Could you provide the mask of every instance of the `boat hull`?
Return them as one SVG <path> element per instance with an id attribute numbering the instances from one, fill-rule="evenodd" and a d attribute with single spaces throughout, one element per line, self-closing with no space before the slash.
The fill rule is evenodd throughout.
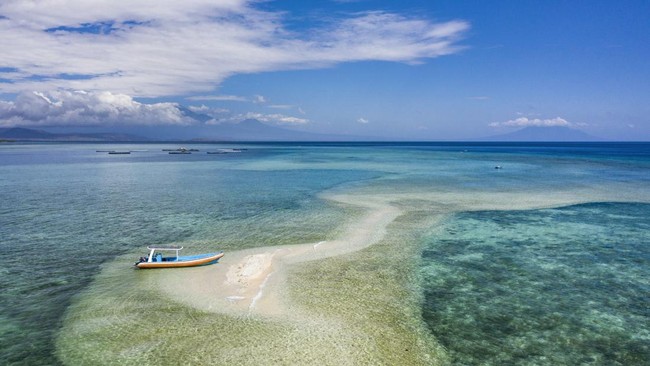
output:
<path id="1" fill-rule="evenodd" d="M 192 259 L 184 259 L 183 257 L 179 257 L 179 260 L 173 260 L 157 262 L 140 262 L 135 264 L 136 267 L 142 269 L 165 268 L 171 268 L 190 267 L 206 265 L 211 264 L 219 259 L 225 255 L 221 252 L 217 253 L 209 254 L 204 256 L 200 256 L 188 257 Z"/>

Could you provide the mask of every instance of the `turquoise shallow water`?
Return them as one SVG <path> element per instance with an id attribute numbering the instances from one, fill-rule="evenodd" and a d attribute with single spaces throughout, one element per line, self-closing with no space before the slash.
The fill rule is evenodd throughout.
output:
<path id="1" fill-rule="evenodd" d="M 650 360 L 650 281 L 650 204 L 595 203 L 551 209 L 524 211 L 484 211 L 458 214 L 452 218 L 437 232 L 429 237 L 423 256 L 423 275 L 426 279 L 424 317 L 436 336 L 450 352 L 454 361 L 459 364 L 562 364 L 643 365 Z"/>
<path id="2" fill-rule="evenodd" d="M 54 340 L 61 325 L 62 317 L 73 296 L 83 289 L 100 270 L 103 263 L 123 253 L 134 252 L 134 259 L 143 254 L 147 245 L 181 243 L 195 252 L 325 240 L 343 219 L 339 210 L 316 197 L 317 193 L 346 181 L 364 179 L 375 175 L 369 172 L 305 170 L 270 171 L 239 169 L 244 163 L 286 153 L 281 148 L 269 153 L 262 149 L 253 150 L 245 154 L 173 156 L 162 153 L 161 146 L 136 146 L 150 151 L 124 156 L 111 156 L 94 152 L 103 146 L 73 145 L 36 145 L 2 146 L 0 182 L 1 201 L 0 218 L 0 304 L 0 359 L 21 364 L 56 364 Z"/>
<path id="3" fill-rule="evenodd" d="M 216 249 L 229 250 L 252 247 L 313 242 L 335 238 L 350 217 L 347 207 L 320 198 L 323 193 L 334 192 L 369 195 L 408 210 L 448 215 L 442 227 L 433 227 L 423 243 L 406 241 L 403 245 L 425 245 L 420 268 L 424 298 L 422 317 L 458 364 L 524 362 L 555 364 L 561 363 L 630 364 L 648 360 L 649 315 L 643 305 L 648 303 L 648 205 L 650 181 L 650 145 L 646 144 L 312 144 L 192 145 L 202 150 L 233 146 L 247 148 L 244 152 L 222 155 L 195 154 L 175 156 L 160 152 L 169 145 L 27 144 L 0 144 L 0 359 L 12 364 L 47 365 L 58 364 L 55 345 L 65 312 L 102 269 L 102 265 L 127 252 L 139 257 L 146 245 L 179 243 L 200 252 Z M 532 205 L 557 207 L 557 202 L 572 201 L 596 203 L 521 211 L 530 196 L 549 198 Z M 122 156 L 94 152 L 103 149 L 145 150 Z M 510 202 L 493 202 L 490 196 L 506 194 Z M 631 203 L 601 203 L 618 199 Z M 497 205 L 501 211 L 480 209 Z"/>

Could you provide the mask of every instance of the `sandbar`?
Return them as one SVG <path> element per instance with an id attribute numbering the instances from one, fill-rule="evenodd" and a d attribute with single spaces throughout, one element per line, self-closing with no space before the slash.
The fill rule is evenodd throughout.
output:
<path id="1" fill-rule="evenodd" d="M 289 317 L 295 313 L 286 295 L 286 281 L 287 271 L 291 265 L 350 253 L 360 250 L 380 241 L 386 232 L 387 226 L 403 212 L 391 204 L 380 201 L 352 199 L 349 195 L 327 197 L 337 201 L 362 207 L 365 211 L 360 218 L 346 228 L 340 238 L 296 245 L 268 246 L 229 252 L 215 265 L 186 269 L 179 271 L 161 271 L 160 276 L 156 276 L 156 287 L 172 299 L 189 306 L 205 311 L 244 316 Z"/>

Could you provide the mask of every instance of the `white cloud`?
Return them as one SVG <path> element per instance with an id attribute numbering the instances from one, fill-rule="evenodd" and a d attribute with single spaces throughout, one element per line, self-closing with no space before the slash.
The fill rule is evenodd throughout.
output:
<path id="1" fill-rule="evenodd" d="M 256 119 L 262 122 L 272 123 L 279 124 L 306 124 L 310 121 L 307 119 L 301 118 L 279 114 L 267 114 L 252 112 L 242 114 L 235 117 L 235 119 L 241 120 L 250 119 Z"/>
<path id="2" fill-rule="evenodd" d="M 15 101 L 0 101 L 0 127 L 8 127 L 23 126 L 27 127 L 71 125 L 76 126 L 120 125 L 191 125 L 210 119 L 205 124 L 237 123 L 247 119 L 256 119 L 262 122 L 277 125 L 300 125 L 309 123 L 308 119 L 277 113 L 268 114 L 253 112 L 234 114 L 228 109 L 211 107 L 204 105 L 187 107 L 188 111 L 208 117 L 199 117 L 183 112 L 183 108 L 175 103 L 141 103 L 126 95 L 107 92 L 64 91 L 46 92 L 25 92 L 18 95 Z"/>
<path id="3" fill-rule="evenodd" d="M 307 119 L 297 117 L 287 116 L 277 116 L 279 117 L 275 120 L 279 123 L 282 124 L 305 124 L 309 123 L 309 120 Z"/>
<path id="4" fill-rule="evenodd" d="M 257 1 L 237 0 L 139 0 L 125 1 L 103 0 L 66 0 L 48 1 L 26 0 L 3 0 L 0 4 L 0 53 L 1 77 L 11 82 L 0 83 L 0 93 L 14 93 L 37 90 L 86 90 L 95 92 L 109 90 L 113 93 L 142 97 L 172 96 L 213 90 L 225 79 L 236 74 L 295 69 L 319 68 L 345 62 L 375 60 L 414 63 L 459 51 L 458 41 L 470 26 L 466 21 L 452 21 L 441 23 L 384 12 L 367 12 L 339 17 L 296 34 L 284 26 L 286 13 L 257 9 Z"/>
<path id="5" fill-rule="evenodd" d="M 394 61 L 398 62 L 419 63 L 426 58 L 432 58 L 461 51 L 461 47 L 454 44 L 469 27 L 468 23 L 461 21 L 453 21 L 435 24 L 426 20 L 409 18 L 396 14 L 381 12 L 368 12 L 359 14 L 355 17 L 343 20 L 334 26 L 323 38 L 324 44 L 330 46 L 324 49 L 320 44 L 315 51 L 314 55 L 324 61 L 329 60 L 333 62 L 372 60 Z"/>
<path id="6" fill-rule="evenodd" d="M 222 108 L 213 108 L 203 105 L 199 106 L 191 106 L 187 107 L 189 110 L 195 113 L 202 114 L 215 118 L 217 118 L 226 115 L 230 113 L 230 110 Z"/>
<path id="7" fill-rule="evenodd" d="M 267 103 L 267 101 L 265 97 L 261 95 L 255 95 L 253 98 L 253 103 L 258 104 L 263 104 Z"/>
<path id="8" fill-rule="evenodd" d="M 87 126 L 111 124 L 123 124 L 152 125 L 157 124 L 180 125 L 188 125 L 194 123 L 193 119 L 185 116 L 175 103 L 160 103 L 146 104 L 135 101 L 129 96 L 122 94 L 113 94 L 109 92 L 57 91 L 48 93 L 32 92 L 25 92 L 18 95 L 15 101 L 0 101 L 0 126 L 4 127 L 23 126 L 43 126 L 72 125 Z"/>
<path id="9" fill-rule="evenodd" d="M 246 102 L 250 101 L 245 97 L 232 95 L 208 95 L 204 96 L 194 96 L 185 98 L 185 99 L 195 101 L 229 101 Z"/>
<path id="10" fill-rule="evenodd" d="M 294 106 L 285 104 L 278 104 L 274 105 L 268 105 L 268 108 L 279 109 L 290 109 L 294 108 Z"/>
<path id="11" fill-rule="evenodd" d="M 587 125 L 583 123 L 577 124 L 571 123 L 564 119 L 559 117 L 554 118 L 550 119 L 545 119 L 522 117 L 521 117 L 503 122 L 494 122 L 489 124 L 489 126 L 494 127 L 529 127 L 527 126 L 545 127 L 562 126 L 567 127 L 578 126 L 582 126 Z"/>
<path id="12" fill-rule="evenodd" d="M 218 117 L 206 122 L 207 125 L 212 125 L 226 123 L 237 123 L 249 119 L 255 119 L 262 122 L 278 125 L 300 125 L 309 123 L 308 119 L 301 118 L 279 114 L 267 114 L 255 112 L 249 112 L 245 113 Z"/>
<path id="13" fill-rule="evenodd" d="M 368 124 L 369 122 L 369 120 L 365 118 L 361 117 L 357 119 L 357 122 L 363 124 Z"/>

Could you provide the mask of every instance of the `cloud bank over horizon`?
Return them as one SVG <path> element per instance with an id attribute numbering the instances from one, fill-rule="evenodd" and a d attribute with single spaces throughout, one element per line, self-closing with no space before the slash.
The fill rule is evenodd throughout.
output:
<path id="1" fill-rule="evenodd" d="M 0 127 L 14 127 L 63 126 L 67 125 L 78 126 L 123 125 L 178 125 L 182 126 L 192 124 L 197 121 L 186 116 L 176 103 L 156 103 L 146 104 L 135 101 L 130 96 L 123 94 L 115 94 L 108 92 L 100 92 L 68 91 L 63 90 L 47 92 L 24 92 L 19 94 L 15 101 L 0 101 Z"/>
<path id="2" fill-rule="evenodd" d="M 429 20 L 380 11 L 369 11 L 334 17 L 300 32 L 288 30 L 282 12 L 258 9 L 256 1 L 234 0 L 190 0 L 181 2 L 168 0 L 116 2 L 107 0 L 89 1 L 78 0 L 42 1 L 8 0 L 0 3 L 0 43 L 4 45 L 0 58 L 0 93 L 18 93 L 26 91 L 83 90 L 90 92 L 108 92 L 136 97 L 175 96 L 215 90 L 221 82 L 232 75 L 274 71 L 321 68 L 347 62 L 368 61 L 385 61 L 415 64 L 424 60 L 458 52 L 461 48 L 457 43 L 469 28 L 468 22 L 458 20 L 436 23 Z"/>
<path id="3" fill-rule="evenodd" d="M 553 118 L 549 119 L 545 119 L 522 117 L 517 118 L 503 122 L 494 122 L 489 124 L 490 127 L 496 127 L 494 128 L 503 127 L 573 127 L 584 126 L 587 124 L 580 124 L 572 123 L 560 117 Z"/>
<path id="4" fill-rule="evenodd" d="M 237 123 L 249 119 L 254 119 L 272 125 L 301 125 L 309 123 L 308 119 L 295 117 L 277 113 L 260 113 L 256 112 L 234 113 L 224 108 L 211 108 L 204 105 L 184 107 L 176 103 L 140 103 L 127 95 L 104 92 L 63 91 L 46 92 L 24 92 L 19 94 L 15 101 L 0 101 L 0 127 L 41 127 L 74 126 L 84 127 L 95 126 L 144 126 L 165 125 L 186 126 L 203 124 L 212 125 L 227 123 Z"/>

